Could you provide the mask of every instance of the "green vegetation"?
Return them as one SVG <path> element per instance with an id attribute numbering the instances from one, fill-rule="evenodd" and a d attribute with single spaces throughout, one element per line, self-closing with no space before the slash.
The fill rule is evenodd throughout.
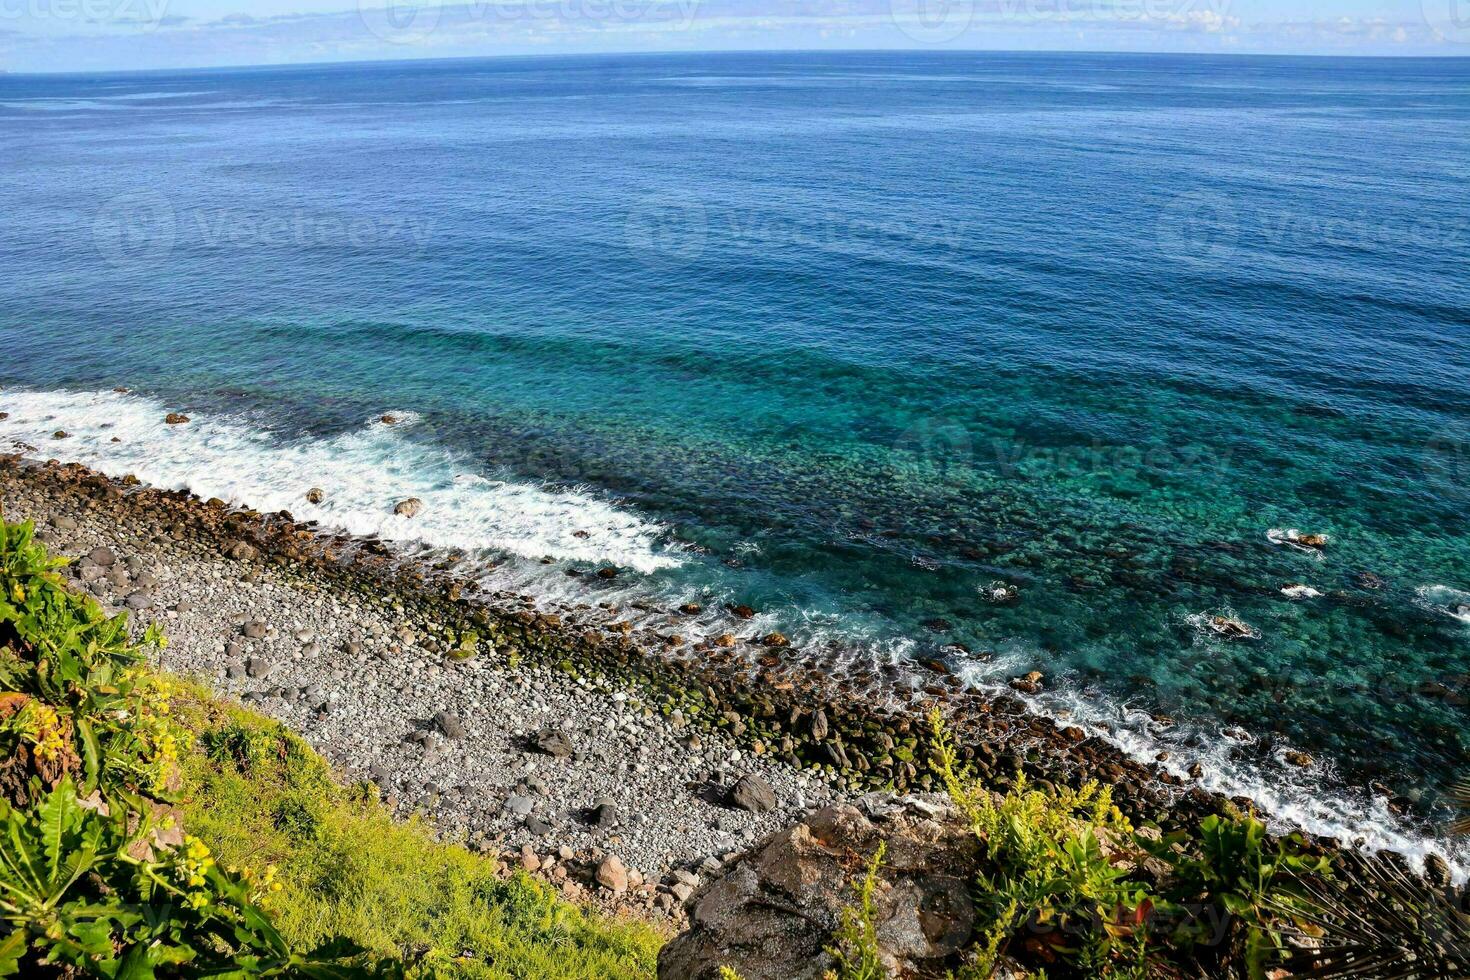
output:
<path id="1" fill-rule="evenodd" d="M 435 841 L 425 825 L 394 822 L 370 785 L 342 786 L 302 740 L 272 721 L 150 672 L 149 655 L 166 641 L 154 630 L 131 642 L 125 616 L 107 617 L 93 600 L 70 592 L 28 525 L 0 524 L 0 977 L 434 977 L 536 978 L 653 977 L 660 937 L 645 926 L 610 921 L 560 901 L 550 889 L 523 875 L 503 879 L 492 860 Z M 1346 855 L 1335 870 L 1297 839 L 1272 840 L 1253 816 L 1209 817 L 1185 835 L 1131 826 L 1101 788 L 1035 789 L 1022 778 L 999 796 L 960 771 L 952 743 L 935 716 L 936 770 L 981 844 L 974 891 L 977 931 L 960 976 L 989 977 L 1003 958 L 1036 976 L 1141 978 L 1195 976 L 1264 977 L 1279 967 L 1298 977 L 1411 977 L 1470 976 L 1470 917 L 1453 889 L 1434 889 L 1389 859 Z M 876 980 L 883 975 L 873 898 L 885 854 L 874 855 L 832 949 L 841 980 Z M 473 656 L 474 637 L 459 648 Z"/>
<path id="2" fill-rule="evenodd" d="M 857 905 L 844 910 L 841 926 L 835 938 L 835 945 L 828 950 L 836 961 L 836 970 L 828 973 L 828 980 L 839 977 L 843 980 L 883 980 L 886 971 L 880 958 L 873 899 L 879 872 L 886 854 L 886 843 L 882 842 L 869 863 L 866 875 L 856 885 Z"/>
<path id="3" fill-rule="evenodd" d="M 311 947 L 333 936 L 343 936 L 375 954 L 395 956 L 421 976 L 585 978 L 653 976 L 660 938 L 647 927 L 608 921 L 559 900 L 548 887 L 522 874 L 505 880 L 495 873 L 493 861 L 460 848 L 435 842 L 424 826 L 394 822 L 369 786 L 342 787 L 333 780 L 325 763 L 288 729 L 244 710 L 211 701 L 201 693 L 180 699 L 179 720 L 200 733 L 201 750 L 185 760 L 183 815 L 189 829 L 212 844 L 220 861 L 240 866 L 267 863 L 278 868 L 278 889 L 262 901 L 282 934 L 299 947 Z"/>
<path id="4" fill-rule="evenodd" d="M 1249 815 L 1206 818 L 1192 834 L 1161 835 L 1135 829 L 1112 804 L 1109 791 L 1090 783 L 1077 790 L 1033 790 L 1021 775 L 1007 793 L 999 796 L 959 772 L 952 743 L 936 713 L 932 720 L 939 752 L 938 767 L 950 795 L 969 822 L 982 846 L 982 870 L 976 885 L 983 936 L 966 973 L 989 977 L 1000 954 L 1008 955 L 1051 976 L 1142 978 L 1205 974 L 1261 977 L 1287 959 L 1285 936 L 1297 928 L 1310 908 L 1307 884 L 1331 874 L 1327 858 L 1307 856 L 1304 842 L 1292 837 L 1269 844 L 1264 825 Z"/>
<path id="5" fill-rule="evenodd" d="M 0 827 L 0 976 L 193 977 L 651 977 L 659 939 L 648 928 L 605 921 L 564 903 L 529 878 L 499 879 L 490 860 L 435 842 L 424 826 L 395 824 L 368 788 L 342 788 L 305 744 L 278 725 L 150 673 L 147 658 L 165 640 L 151 629 L 137 645 L 129 640 L 125 616 L 107 618 L 92 599 L 70 592 L 28 525 L 0 522 Z"/>

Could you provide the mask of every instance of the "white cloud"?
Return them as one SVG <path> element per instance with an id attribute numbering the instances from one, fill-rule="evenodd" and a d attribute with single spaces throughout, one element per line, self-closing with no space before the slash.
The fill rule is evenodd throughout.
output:
<path id="1" fill-rule="evenodd" d="M 396 29 L 384 13 L 385 0 L 360 0 L 364 7 L 315 12 L 229 15 L 211 20 L 162 15 L 167 0 L 105 0 L 114 3 L 147 4 L 161 14 L 151 24 L 110 23 L 102 39 L 93 25 L 27 21 L 0 44 L 12 69 L 167 67 L 440 55 L 472 55 L 623 50 L 714 50 L 734 48 L 924 47 L 926 41 L 953 48 L 1082 48 L 1130 50 L 1244 51 L 1268 53 L 1470 53 L 1470 46 L 1449 43 L 1425 22 L 1368 17 L 1269 20 L 1267 14 L 1244 15 L 1240 0 L 780 0 L 473 0 L 463 3 L 417 0 L 426 29 Z M 408 0 L 397 0 L 399 14 L 414 12 Z M 934 31 L 936 11 L 949 17 Z"/>

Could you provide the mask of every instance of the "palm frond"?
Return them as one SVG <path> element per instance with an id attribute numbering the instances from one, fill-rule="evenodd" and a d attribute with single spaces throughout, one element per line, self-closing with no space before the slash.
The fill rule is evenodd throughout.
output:
<path id="1" fill-rule="evenodd" d="M 1280 911 L 1297 925 L 1286 933 L 1294 948 L 1285 965 L 1290 975 L 1311 980 L 1431 980 L 1470 979 L 1470 916 L 1465 909 L 1466 896 L 1451 889 L 1438 889 L 1387 856 L 1356 853 L 1344 857 L 1333 879 L 1314 878 L 1301 882 L 1309 907 Z"/>
<path id="2" fill-rule="evenodd" d="M 1461 779 L 1452 784 L 1445 793 L 1453 806 L 1464 814 L 1451 825 L 1451 833 L 1458 835 L 1470 835 L 1470 779 Z"/>

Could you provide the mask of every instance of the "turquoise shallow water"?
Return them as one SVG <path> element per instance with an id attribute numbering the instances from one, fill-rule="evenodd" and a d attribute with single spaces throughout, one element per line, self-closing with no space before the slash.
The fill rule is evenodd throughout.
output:
<path id="1" fill-rule="evenodd" d="M 396 536 L 475 548 L 505 574 L 573 590 L 565 571 L 613 560 L 629 570 L 611 590 L 744 601 L 832 662 L 942 657 L 980 683 L 1039 668 L 1051 679 L 1046 709 L 1093 723 L 1143 755 L 1167 747 L 1179 768 L 1199 759 L 1217 788 L 1273 787 L 1280 809 L 1330 824 L 1382 818 L 1366 787 L 1375 782 L 1433 816 L 1437 789 L 1466 768 L 1470 605 L 1470 284 L 1470 65 L 1454 61 L 937 54 L 854 54 L 551 59 L 89 77 L 0 77 L 0 319 L 1 438 L 32 439 L 64 424 L 92 461 L 290 506 L 325 471 L 341 488 L 317 518 L 374 530 L 406 485 L 438 494 L 442 509 Z M 149 428 L 156 406 L 184 407 L 215 428 L 159 435 Z M 1324 556 L 1271 543 L 1268 531 L 1295 528 L 1331 536 Z M 1238 616 L 1261 637 L 1230 643 L 1207 628 L 1210 615 Z M 119 424 L 154 442 L 148 462 L 109 442 Z M 414 414 L 392 434 L 367 424 L 386 409 Z M 151 401 L 82 396 L 123 383 Z M 1280 762 L 1294 748 L 1319 760 L 1305 773 Z M 987 600 L 996 583 L 1016 587 L 1017 602 Z M 1301 583 L 1321 595 L 1292 600 L 1281 589 Z"/>

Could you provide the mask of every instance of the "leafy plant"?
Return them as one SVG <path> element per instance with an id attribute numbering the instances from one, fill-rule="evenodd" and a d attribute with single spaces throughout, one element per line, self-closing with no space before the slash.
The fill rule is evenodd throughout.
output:
<path id="1" fill-rule="evenodd" d="M 975 967 L 986 974 L 1019 933 L 1026 933 L 1024 947 L 1045 962 L 1067 959 L 1086 964 L 1095 975 L 1115 975 L 1116 961 L 1136 959 L 1133 936 L 1145 932 L 1151 900 L 1144 885 L 1132 878 L 1130 867 L 1109 857 L 1119 840 L 1131 840 L 1132 827 L 1112 803 L 1110 791 L 1092 782 L 1076 790 L 1066 788 L 1050 792 L 1032 788 L 1019 772 L 1011 790 L 1001 797 L 960 773 L 952 740 L 937 713 L 931 717 L 940 773 L 951 797 L 968 821 L 982 845 L 983 867 L 978 882 L 985 939 Z"/>
<path id="2" fill-rule="evenodd" d="M 36 715 L 48 713 L 50 743 L 25 756 L 0 784 L 12 802 L 22 802 L 30 776 L 38 776 L 46 787 L 57 785 L 63 772 L 76 772 L 84 795 L 98 788 L 165 793 L 174 774 L 183 735 L 168 719 L 170 687 L 147 672 L 148 650 L 163 647 L 163 635 L 150 626 L 140 646 L 129 642 L 126 614 L 108 618 L 93 599 L 69 591 L 58 572 L 66 560 L 52 559 L 34 541 L 32 523 L 8 524 L 0 519 L 0 699 L 33 706 L 12 712 L 0 709 L 0 749 L 13 749 L 35 739 Z M 46 766 L 47 752 L 63 765 Z"/>
<path id="3" fill-rule="evenodd" d="M 1301 879 L 1324 876 L 1331 870 L 1325 858 L 1307 856 L 1304 843 L 1293 838 L 1273 841 L 1254 817 L 1208 817 L 1190 832 L 1163 836 L 1133 827 L 1114 806 L 1109 791 L 1091 782 L 1079 788 L 1034 788 L 1020 772 L 1006 794 L 995 793 L 960 770 L 951 737 L 937 711 L 931 716 L 938 774 L 982 846 L 976 885 L 983 938 L 972 951 L 967 976 L 989 976 L 1002 955 L 1018 956 L 1064 975 L 1095 977 L 1140 977 L 1237 968 L 1258 978 L 1287 955 L 1286 936 L 1311 909 Z"/>
<path id="4" fill-rule="evenodd" d="M 136 812 L 82 803 L 69 777 L 25 812 L 7 804 L 0 812 L 0 919 L 7 933 L 0 945 L 0 977 L 50 966 L 102 977 L 151 977 L 157 974 L 332 977 L 367 976 L 369 971 L 342 967 L 341 960 L 359 951 L 343 944 L 331 944 L 306 956 L 293 953 L 252 899 L 252 882 L 218 867 L 204 843 L 187 836 L 180 847 L 155 846 L 151 821 L 128 828 Z"/>
<path id="5" fill-rule="evenodd" d="M 366 976 L 381 970 L 357 965 L 358 949 L 332 940 L 305 954 L 291 949 L 256 902 L 273 887 L 272 876 L 220 868 L 202 840 L 184 835 L 164 803 L 179 782 L 179 751 L 190 743 L 187 732 L 172 719 L 173 686 L 147 671 L 148 651 L 162 646 L 163 636 L 150 627 L 139 646 L 129 640 L 126 616 L 106 617 L 93 599 L 69 591 L 54 560 L 34 540 L 33 525 L 0 523 L 0 753 L 0 975 L 92 976 L 137 979 L 159 976 Z"/>
<path id="6" fill-rule="evenodd" d="M 1208 918 L 1189 916 L 1176 938 L 1204 947 L 1211 941 L 1205 933 L 1224 922 L 1226 938 L 1233 932 L 1243 940 L 1247 969 L 1254 976 L 1260 976 L 1286 953 L 1282 930 L 1311 908 L 1301 880 L 1328 873 L 1331 864 L 1326 858 L 1304 855 L 1302 842 L 1292 837 L 1272 842 L 1263 823 L 1249 815 L 1229 820 L 1213 814 L 1202 821 L 1194 834 L 1177 833 L 1158 843 L 1140 842 L 1172 869 L 1166 895 L 1175 906 L 1209 903 L 1217 914 Z M 1230 945 L 1219 941 L 1214 946 L 1219 953 L 1230 952 Z"/>
<path id="7" fill-rule="evenodd" d="M 1461 814 L 1451 825 L 1451 833 L 1458 835 L 1470 835 L 1470 779 L 1461 779 L 1452 784 L 1447 791 L 1451 803 Z"/>
<path id="8" fill-rule="evenodd" d="M 828 980 L 883 980 L 888 974 L 880 959 L 876 925 L 876 913 L 873 897 L 878 880 L 878 874 L 887 851 L 886 842 L 880 842 L 878 849 L 868 863 L 865 875 L 856 885 L 857 905 L 843 910 L 841 924 L 835 937 L 836 943 L 827 951 L 836 961 L 836 969 L 827 974 Z"/>

